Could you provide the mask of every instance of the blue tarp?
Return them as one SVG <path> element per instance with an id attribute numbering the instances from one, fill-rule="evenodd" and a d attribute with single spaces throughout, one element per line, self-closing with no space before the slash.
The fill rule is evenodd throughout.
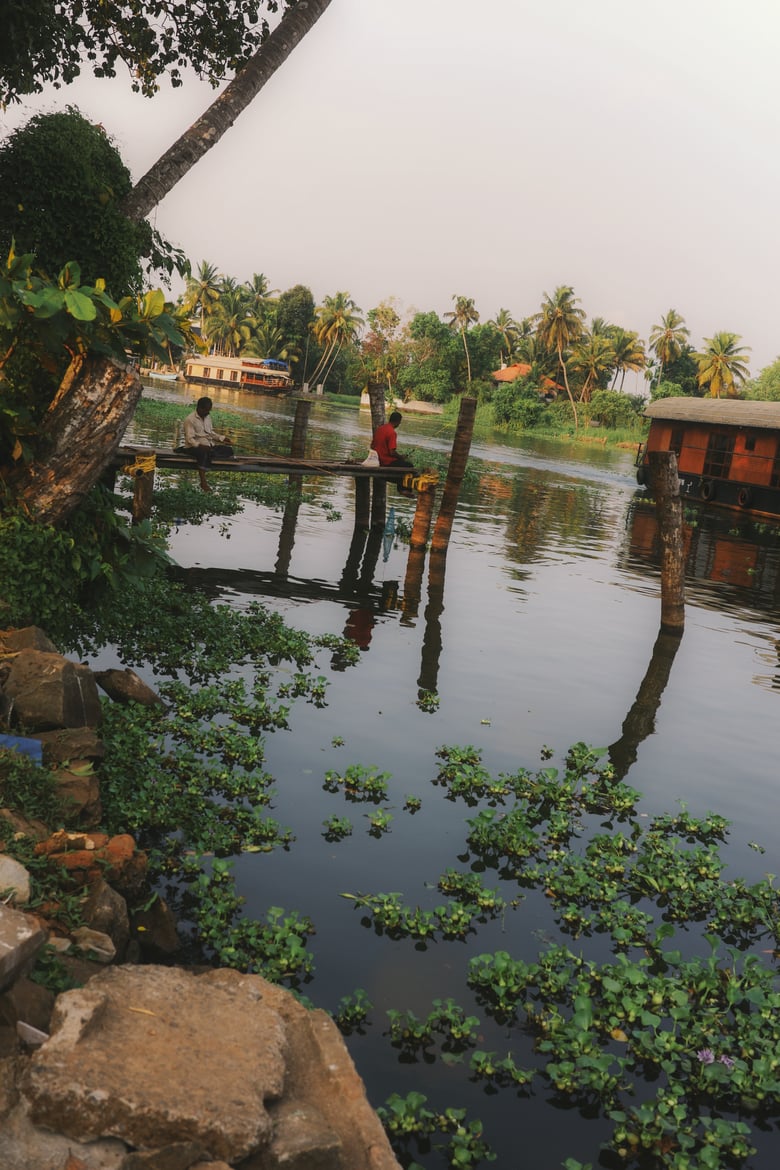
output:
<path id="1" fill-rule="evenodd" d="M 37 764 L 41 764 L 43 754 L 41 741 L 37 739 L 5 734 L 0 734 L 0 749 L 14 750 L 29 757 Z"/>

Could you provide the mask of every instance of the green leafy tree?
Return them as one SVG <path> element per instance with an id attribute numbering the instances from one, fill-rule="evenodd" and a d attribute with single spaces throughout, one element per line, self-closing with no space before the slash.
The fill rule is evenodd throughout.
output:
<path id="1" fill-rule="evenodd" d="M 65 112 L 38 115 L 0 144 L 0 250 L 7 254 L 13 243 L 21 253 L 35 253 L 37 267 L 55 277 L 67 263 L 77 257 L 84 282 L 88 283 L 103 279 L 110 292 L 117 297 L 142 291 L 144 258 L 151 263 L 155 246 L 153 229 L 145 222 L 130 222 L 121 210 L 121 200 L 133 189 L 129 171 L 103 128 L 88 121 L 72 106 Z"/>
<path id="2" fill-rule="evenodd" d="M 311 334 L 311 327 L 315 318 L 315 302 L 310 288 L 299 284 L 281 293 L 276 303 L 276 318 L 278 326 L 282 331 L 289 347 L 296 349 L 300 352 L 304 352 Z"/>
<path id="3" fill-rule="evenodd" d="M 571 405 L 575 429 L 579 427 L 576 406 L 569 384 L 566 357 L 569 350 L 582 336 L 585 313 L 579 306 L 572 287 L 568 286 L 558 286 L 552 295 L 545 293 L 538 320 L 538 334 L 541 342 L 547 350 L 557 355 L 558 364 Z"/>
<path id="4" fill-rule="evenodd" d="M 441 403 L 447 402 L 456 391 L 458 371 L 462 364 L 460 353 L 460 340 L 452 330 L 435 312 L 415 313 L 408 327 L 408 360 L 399 371 L 398 383 L 405 399 L 413 398 Z"/>
<path id="5" fill-rule="evenodd" d="M 110 298 L 102 281 L 83 285 L 78 264 L 67 264 L 54 281 L 34 269 L 32 254 L 18 256 L 12 249 L 0 272 L 0 473 L 5 501 L 19 504 L 43 523 L 60 524 L 82 502 L 110 460 L 115 445 L 133 413 L 141 388 L 136 370 L 128 369 L 125 355 L 131 350 L 142 360 L 148 355 L 170 362 L 170 346 L 180 347 L 190 341 L 160 289 L 140 297 Z"/>
<path id="6" fill-rule="evenodd" d="M 400 367 L 407 359 L 407 348 L 402 341 L 403 327 L 401 318 L 393 301 L 389 300 L 382 302 L 367 314 L 368 331 L 362 339 L 360 348 L 362 365 L 362 377 L 365 383 L 384 384 L 388 399 L 392 401 L 394 384 Z"/>
<path id="7" fill-rule="evenodd" d="M 41 92 L 45 84 L 64 85 L 76 79 L 85 67 L 97 77 L 112 77 L 122 64 L 130 70 L 132 88 L 151 97 L 165 74 L 174 86 L 183 84 L 183 71 L 187 66 L 216 85 L 223 79 L 225 71 L 237 72 L 270 32 L 265 13 L 275 13 L 281 5 L 274 0 L 210 0 L 208 5 L 162 4 L 147 0 L 131 4 L 108 4 L 100 0 L 5 0 L 0 19 L 1 68 L 0 103 L 10 103 L 29 93 Z"/>
<path id="8" fill-rule="evenodd" d="M 650 335 L 650 347 L 656 357 L 658 365 L 656 379 L 660 383 L 667 375 L 667 367 L 681 357 L 690 334 L 683 317 L 674 309 L 670 309 L 668 313 L 662 318 L 660 324 L 653 326 Z"/>
<path id="9" fill-rule="evenodd" d="M 479 314 L 476 309 L 472 298 L 454 295 L 455 306 L 454 310 L 444 314 L 445 319 L 449 321 L 450 327 L 459 332 L 462 338 L 466 359 L 468 384 L 472 379 L 471 362 L 467 337 L 467 330 L 479 321 Z"/>
<path id="10" fill-rule="evenodd" d="M 705 338 L 706 349 L 697 357 L 699 369 L 698 381 L 701 388 L 708 392 L 713 397 L 735 397 L 739 387 L 749 376 L 749 369 L 746 363 L 746 356 L 749 351 L 749 347 L 740 346 L 741 337 L 731 332 L 724 331 L 716 333 L 712 338 Z"/>
<path id="11" fill-rule="evenodd" d="M 757 377 L 746 384 L 743 388 L 746 398 L 780 401 L 780 357 L 775 362 L 761 370 Z"/>
<path id="12" fill-rule="evenodd" d="M 597 420 L 601 425 L 610 428 L 629 427 L 635 425 L 640 419 L 644 401 L 637 396 L 632 396 L 613 389 L 598 388 L 593 391 L 589 406 L 589 412 L 591 419 Z"/>
<path id="13" fill-rule="evenodd" d="M 175 85 L 181 81 L 181 70 L 186 64 L 219 83 L 227 73 L 238 70 L 206 112 L 168 149 L 122 200 L 120 209 L 131 222 L 139 225 L 159 202 L 220 139 L 330 5 L 330 0 L 300 0 L 285 8 L 278 24 L 271 33 L 258 17 L 261 0 L 216 0 L 209 7 L 161 4 L 156 0 L 138 0 L 130 6 L 107 5 L 103 0 L 31 0 L 30 4 L 12 0 L 0 9 L 0 105 L 41 88 L 44 83 L 66 83 L 76 77 L 86 61 L 97 75 L 112 75 L 118 60 L 127 64 L 139 89 L 148 94 L 155 92 L 158 78 L 167 72 Z M 95 482 L 122 434 L 125 404 L 113 399 L 116 426 L 106 426 L 101 433 L 108 450 L 98 449 L 95 441 L 82 445 L 82 464 Z M 94 409 L 101 367 L 87 362 L 87 375 L 78 382 L 77 393 L 67 396 L 69 408 L 78 419 Z M 69 260 L 76 255 L 67 235 L 62 242 Z M 279 7 L 275 0 L 267 0 L 263 10 L 274 13 Z M 140 382 L 127 396 L 132 405 L 140 392 Z M 53 480 L 52 469 L 41 470 L 41 482 Z M 69 486 L 60 481 L 64 496 L 71 496 Z M 60 458 L 57 475 L 65 472 Z"/>

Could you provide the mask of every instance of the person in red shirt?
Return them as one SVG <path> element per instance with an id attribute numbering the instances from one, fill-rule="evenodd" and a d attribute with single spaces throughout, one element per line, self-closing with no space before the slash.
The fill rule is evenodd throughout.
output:
<path id="1" fill-rule="evenodd" d="M 402 416 L 399 411 L 394 411 L 389 417 L 388 421 L 377 428 L 373 436 L 371 447 L 376 452 L 379 459 L 380 466 L 396 466 L 400 468 L 412 468 L 413 464 L 407 459 L 398 454 L 396 431 L 402 420 Z M 413 490 L 402 487 L 399 482 L 397 490 L 401 495 L 414 496 Z"/>

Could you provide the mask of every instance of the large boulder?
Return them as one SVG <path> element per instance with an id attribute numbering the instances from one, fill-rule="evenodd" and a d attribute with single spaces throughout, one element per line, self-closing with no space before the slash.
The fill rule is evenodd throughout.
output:
<path id="1" fill-rule="evenodd" d="M 50 653 L 30 648 L 20 650 L 12 660 L 2 691 L 5 718 L 10 725 L 19 726 L 31 731 L 70 727 L 98 727 L 103 717 L 96 682 L 89 667 L 71 661 L 56 653 Z"/>
<path id="2" fill-rule="evenodd" d="M 85 1160 L 111 1139 L 119 1139 L 129 1151 L 121 1170 L 165 1170 L 215 1163 L 251 1170 L 400 1170 L 378 1119 L 370 1105 L 339 1032 L 326 1012 L 306 1010 L 290 993 L 259 978 L 224 969 L 197 974 L 178 968 L 125 966 L 105 969 L 84 988 L 60 995 L 52 1017 L 50 1038 L 30 1056 L 15 1080 L 18 1099 L 11 1115 L 18 1129 L 24 1118 L 39 1132 L 59 1134 L 79 1144 L 73 1151 Z M 0 1166 L 20 1166 L 14 1127 L 9 1131 L 0 1108 Z"/>

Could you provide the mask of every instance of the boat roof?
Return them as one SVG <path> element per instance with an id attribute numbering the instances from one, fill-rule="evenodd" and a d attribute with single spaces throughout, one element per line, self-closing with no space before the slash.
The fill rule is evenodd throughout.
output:
<path id="1" fill-rule="evenodd" d="M 748 428 L 780 429 L 780 402 L 761 400 L 743 400 L 712 398 L 673 397 L 650 402 L 645 409 L 645 416 L 653 419 L 721 425 Z"/>

